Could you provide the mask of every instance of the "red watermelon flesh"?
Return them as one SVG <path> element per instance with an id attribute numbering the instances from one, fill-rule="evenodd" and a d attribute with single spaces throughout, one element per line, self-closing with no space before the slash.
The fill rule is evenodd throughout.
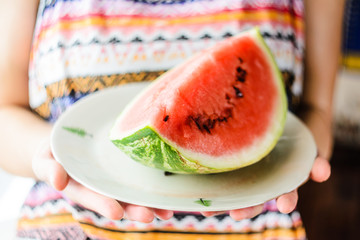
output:
<path id="1" fill-rule="evenodd" d="M 258 30 L 251 30 L 232 38 L 222 41 L 215 46 L 196 55 L 163 75 L 153 83 L 134 100 L 119 117 L 111 133 L 111 141 L 134 159 L 146 165 L 173 172 L 209 173 L 226 171 L 243 167 L 258 161 L 272 150 L 283 130 L 287 109 L 285 92 L 278 69 Z M 147 137 L 142 136 L 145 128 L 148 133 Z M 170 149 L 164 150 L 164 143 Z M 130 144 L 133 148 L 129 151 Z"/>

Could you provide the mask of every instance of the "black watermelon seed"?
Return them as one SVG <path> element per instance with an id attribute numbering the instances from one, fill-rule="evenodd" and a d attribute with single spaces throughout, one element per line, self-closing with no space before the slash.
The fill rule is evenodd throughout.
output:
<path id="1" fill-rule="evenodd" d="M 242 69 L 244 68 L 238 67 L 237 66 L 237 70 L 236 68 L 238 74 L 244 76 L 247 74 L 246 70 Z"/>
<path id="2" fill-rule="evenodd" d="M 243 60 L 240 56 L 238 59 L 240 62 L 241 63 L 243 63 Z"/>
<path id="3" fill-rule="evenodd" d="M 167 122 L 169 118 L 169 115 L 166 115 L 163 119 L 164 122 Z"/>
<path id="4" fill-rule="evenodd" d="M 207 132 L 210 134 L 211 134 L 210 130 L 206 124 L 203 124 L 203 127 L 206 131 Z"/>
<path id="5" fill-rule="evenodd" d="M 195 118 L 191 116 L 190 115 L 190 119 L 194 121 L 198 129 L 202 131 L 202 129 L 200 123 L 199 118 Z"/>
<path id="6" fill-rule="evenodd" d="M 241 82 L 245 82 L 245 78 L 241 77 L 242 76 L 237 76 L 237 81 Z"/>
<path id="7" fill-rule="evenodd" d="M 236 80 L 241 82 L 245 82 L 245 78 L 247 74 L 246 70 L 242 69 L 244 68 L 238 67 L 236 69 L 236 78 L 237 78 Z"/>
<path id="8" fill-rule="evenodd" d="M 191 115 L 187 117 L 186 124 L 192 126 L 191 122 L 194 121 L 197 127 L 202 133 L 205 131 L 210 134 L 212 134 L 211 130 L 215 128 L 218 122 L 219 126 L 222 122 L 228 122 L 228 119 L 232 117 L 234 106 L 230 106 L 232 107 L 227 107 L 219 114 L 215 113 L 209 114 L 197 114 L 196 117 Z M 229 94 L 225 94 L 226 98 L 232 99 L 231 98 Z M 233 86 L 234 87 L 238 89 L 240 91 L 237 87 Z"/>
<path id="9" fill-rule="evenodd" d="M 245 70 L 241 67 L 240 66 L 236 68 L 237 72 L 244 74 L 246 74 L 246 70 Z"/>
<path id="10" fill-rule="evenodd" d="M 243 94 L 240 90 L 240 89 L 234 86 L 232 87 L 234 88 L 236 97 L 241 98 L 243 97 Z"/>

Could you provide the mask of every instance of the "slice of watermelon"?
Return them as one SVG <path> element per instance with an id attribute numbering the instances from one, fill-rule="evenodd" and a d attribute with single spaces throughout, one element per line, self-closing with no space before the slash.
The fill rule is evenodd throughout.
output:
<path id="1" fill-rule="evenodd" d="M 270 152 L 274 147 L 283 131 L 286 117 L 287 105 L 286 96 L 281 76 L 273 57 L 257 29 L 252 29 L 232 38 L 226 39 L 215 46 L 194 56 L 183 63 L 164 74 L 136 97 L 118 117 L 109 137 L 115 145 L 135 160 L 145 165 L 177 173 L 209 173 L 222 172 L 237 169 L 257 162 Z"/>

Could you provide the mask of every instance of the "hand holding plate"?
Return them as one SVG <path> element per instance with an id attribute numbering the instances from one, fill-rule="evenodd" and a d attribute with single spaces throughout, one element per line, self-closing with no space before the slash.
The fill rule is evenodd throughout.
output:
<path id="1" fill-rule="evenodd" d="M 151 208 L 135 205 L 123 203 L 109 197 L 102 195 L 91 190 L 82 185 L 70 177 L 64 169 L 54 158 L 51 152 L 50 147 L 47 141 L 39 150 L 35 156 L 32 163 L 34 172 L 39 179 L 46 182 L 57 190 L 63 191 L 70 200 L 84 207 L 94 211 L 110 219 L 117 220 L 124 218 L 131 220 L 147 223 L 152 222 L 155 216 L 161 219 L 168 219 L 172 217 L 173 213 L 172 211 Z"/>

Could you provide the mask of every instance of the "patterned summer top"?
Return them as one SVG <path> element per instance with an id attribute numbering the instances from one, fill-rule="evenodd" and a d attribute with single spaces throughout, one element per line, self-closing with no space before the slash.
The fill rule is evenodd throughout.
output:
<path id="1" fill-rule="evenodd" d="M 274 55 L 282 73 L 290 102 L 296 104 L 301 93 L 304 44 L 303 2 L 299 0 L 40 0 L 30 59 L 29 78 L 30 104 L 32 109 L 47 121 L 54 122 L 68 107 L 81 98 L 93 92 L 112 86 L 133 82 L 153 80 L 170 68 L 178 64 L 195 53 L 211 46 L 222 40 L 254 26 L 259 26 L 261 32 Z M 268 202 L 262 214 L 250 220 L 234 221 L 227 215 L 206 218 L 196 213 L 176 213 L 172 219 L 164 221 L 155 219 L 150 225 L 127 220 L 115 221 L 107 219 L 67 200 L 62 193 L 54 190 L 40 181 L 33 188 L 23 206 L 18 226 L 18 238 L 51 239 L 249 239 L 277 238 L 304 239 L 305 234 L 299 213 L 295 211 L 289 214 L 282 214 L 278 212 L 274 201 Z"/>

